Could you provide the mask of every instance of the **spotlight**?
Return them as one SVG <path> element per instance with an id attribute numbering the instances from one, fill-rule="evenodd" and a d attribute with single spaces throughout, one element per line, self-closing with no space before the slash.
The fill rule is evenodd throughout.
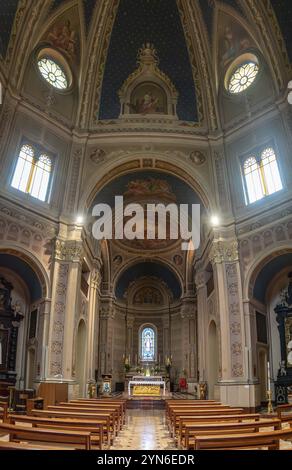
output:
<path id="1" fill-rule="evenodd" d="M 217 215 L 213 215 L 212 217 L 211 215 L 210 221 L 212 226 L 215 227 L 219 226 L 220 224 L 220 220 L 218 216 Z"/>
<path id="2" fill-rule="evenodd" d="M 76 224 L 78 225 L 82 225 L 84 222 L 84 217 L 80 215 L 78 216 L 77 216 L 76 220 Z"/>

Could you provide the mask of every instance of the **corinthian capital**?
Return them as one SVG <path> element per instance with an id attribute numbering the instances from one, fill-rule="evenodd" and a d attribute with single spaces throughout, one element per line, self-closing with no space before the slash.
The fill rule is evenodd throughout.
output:
<path id="1" fill-rule="evenodd" d="M 218 264 L 219 263 L 236 261 L 239 259 L 238 252 L 238 244 L 237 240 L 231 239 L 232 240 L 217 241 L 213 242 L 212 248 L 211 248 L 209 256 L 210 261 L 214 264 Z"/>
<path id="2" fill-rule="evenodd" d="M 82 244 L 81 242 L 72 240 L 68 241 L 64 241 L 57 239 L 56 238 L 55 249 L 55 259 L 58 260 L 72 262 L 81 262 L 83 255 L 83 249 Z"/>

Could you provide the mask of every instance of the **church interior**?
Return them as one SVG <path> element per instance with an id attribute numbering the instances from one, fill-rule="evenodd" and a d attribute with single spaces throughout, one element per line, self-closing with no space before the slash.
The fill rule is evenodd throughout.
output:
<path id="1" fill-rule="evenodd" d="M 282 0 L 1 0 L 0 5 L 0 450 L 121 450 L 172 450 L 245 449 L 292 450 L 292 3 Z M 150 207 L 200 207 L 196 245 L 190 235 L 173 237 L 170 214 L 164 213 L 165 232 L 154 214 L 154 237 L 147 237 L 145 223 Z M 141 212 L 135 223 L 117 205 L 118 197 Z M 96 237 L 97 217 L 99 208 L 103 207 L 104 237 Z M 117 231 L 132 226 L 132 237 Z"/>

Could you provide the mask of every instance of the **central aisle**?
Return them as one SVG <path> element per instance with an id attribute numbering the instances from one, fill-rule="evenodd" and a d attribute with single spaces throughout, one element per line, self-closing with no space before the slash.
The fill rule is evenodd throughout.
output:
<path id="1" fill-rule="evenodd" d="M 110 449 L 117 450 L 175 450 L 174 440 L 170 436 L 167 428 L 165 424 L 165 412 L 161 410 L 153 410 L 149 411 L 139 409 L 127 410 L 127 423 L 124 429 L 115 440 L 114 444 Z"/>

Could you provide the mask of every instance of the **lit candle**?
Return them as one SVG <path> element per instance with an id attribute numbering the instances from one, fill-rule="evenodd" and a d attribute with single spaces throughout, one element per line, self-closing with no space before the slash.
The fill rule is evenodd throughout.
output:
<path id="1" fill-rule="evenodd" d="M 268 360 L 267 365 L 267 390 L 269 391 L 271 390 L 270 375 L 270 364 Z"/>

